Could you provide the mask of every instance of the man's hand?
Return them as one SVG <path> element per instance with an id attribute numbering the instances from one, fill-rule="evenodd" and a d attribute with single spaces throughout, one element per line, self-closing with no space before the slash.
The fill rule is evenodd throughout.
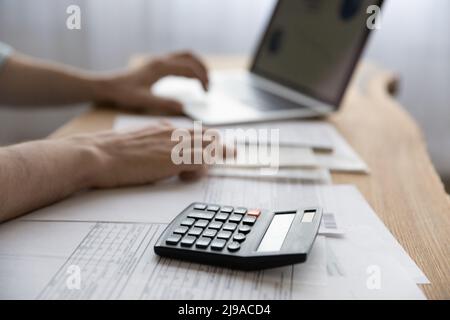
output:
<path id="1" fill-rule="evenodd" d="M 174 114 L 182 114 L 182 106 L 180 102 L 171 99 L 159 97 L 153 94 L 150 90 L 151 86 L 163 77 L 171 75 L 197 79 L 199 80 L 204 90 L 208 90 L 209 83 L 207 69 L 203 62 L 196 56 L 188 52 L 182 52 L 148 60 L 136 67 L 126 71 L 121 74 L 107 78 L 103 81 L 100 80 L 97 100 L 109 102 L 121 108 L 137 111 L 146 111 L 154 113 Z"/>
<path id="2" fill-rule="evenodd" d="M 121 72 L 105 74 L 93 73 L 50 62 L 44 61 L 16 53 L 10 57 L 0 71 L 0 104 L 15 106 L 22 106 L 57 105 L 93 102 L 100 102 L 110 104 L 121 109 L 162 114 L 182 114 L 182 105 L 177 101 L 156 96 L 151 93 L 151 86 L 160 79 L 169 75 L 182 76 L 199 80 L 206 91 L 208 87 L 208 79 L 207 70 L 202 61 L 191 53 L 183 52 L 159 57 L 146 61 L 140 65 Z"/>
<path id="3" fill-rule="evenodd" d="M 183 178 L 197 177 L 205 171 L 205 166 L 201 164 L 184 164 L 176 165 L 172 160 L 172 151 L 178 141 L 171 141 L 172 132 L 175 128 L 166 124 L 162 124 L 128 132 L 121 133 L 110 131 L 91 135 L 87 135 L 70 138 L 76 143 L 86 144 L 94 148 L 95 160 L 93 179 L 88 187 L 101 188 L 109 188 L 132 185 L 140 185 L 155 182 L 173 176 L 179 176 Z M 226 157 L 227 151 L 220 141 L 215 141 L 218 147 L 223 149 L 223 153 Z M 191 160 L 196 149 L 183 150 L 188 153 Z M 194 146 L 194 133 L 190 130 L 191 145 Z M 212 142 L 203 140 L 202 149 Z"/>
<path id="4" fill-rule="evenodd" d="M 2 189 L 0 196 L 0 222 L 13 218 L 43 206 L 60 200 L 78 191 L 90 188 L 109 188 L 145 184 L 154 182 L 174 176 L 185 178 L 195 177 L 204 172 L 205 167 L 201 164 L 187 164 L 175 165 L 171 157 L 173 148 L 178 142 L 171 139 L 174 128 L 168 125 L 162 125 L 126 132 L 116 132 L 112 131 L 80 135 L 67 138 L 29 142 L 9 147 L 0 148 L 0 178 Z M 183 150 L 192 156 L 197 150 Z M 216 149 L 224 147 L 216 140 Z M 223 155 L 230 154 L 230 150 L 223 149 Z M 194 146 L 193 139 L 197 137 L 191 132 L 192 145 Z M 202 149 L 207 146 L 203 142 Z"/>

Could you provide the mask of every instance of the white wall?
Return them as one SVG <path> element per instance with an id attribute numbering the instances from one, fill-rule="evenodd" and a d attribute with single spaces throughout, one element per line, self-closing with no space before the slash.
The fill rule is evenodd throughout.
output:
<path id="1" fill-rule="evenodd" d="M 381 31 L 377 33 L 370 46 L 367 56 L 372 59 L 397 72 L 401 77 L 401 89 L 399 100 L 417 120 L 423 129 L 433 161 L 441 175 L 450 179 L 450 15 L 450 0 L 392 0 L 386 2 L 385 14 Z"/>

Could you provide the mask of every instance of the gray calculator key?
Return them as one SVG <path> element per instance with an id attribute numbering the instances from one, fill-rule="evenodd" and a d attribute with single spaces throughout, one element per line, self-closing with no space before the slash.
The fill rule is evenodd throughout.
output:
<path id="1" fill-rule="evenodd" d="M 225 223 L 223 227 L 223 230 L 228 231 L 233 231 L 237 228 L 237 224 L 235 223 Z"/>
<path id="2" fill-rule="evenodd" d="M 183 246 L 188 247 L 192 246 L 195 242 L 197 238 L 192 236 L 187 236 L 183 238 L 180 243 L 182 247 Z"/>
<path id="3" fill-rule="evenodd" d="M 228 248 L 229 251 L 238 251 L 240 248 L 240 243 L 236 242 L 233 242 L 229 244 L 227 248 Z"/>
<path id="4" fill-rule="evenodd" d="M 204 231 L 202 230 L 204 229 L 195 227 L 193 228 L 190 230 L 189 229 L 188 235 L 194 236 L 198 236 Z"/>
<path id="5" fill-rule="evenodd" d="M 182 227 L 183 226 L 192 226 L 195 222 L 195 220 L 191 218 L 188 218 L 184 220 L 181 222 Z"/>
<path id="6" fill-rule="evenodd" d="M 221 212 L 228 213 L 232 213 L 234 209 L 232 208 L 234 207 L 226 206 L 221 208 Z"/>
<path id="7" fill-rule="evenodd" d="M 222 221 L 226 221 L 228 219 L 229 215 L 228 213 L 221 213 L 223 212 L 219 213 L 215 216 L 215 220 Z"/>
<path id="8" fill-rule="evenodd" d="M 242 222 L 243 222 L 243 224 L 249 225 L 253 225 L 256 221 L 256 217 L 254 216 L 247 216 L 249 215 L 245 216 Z"/>
<path id="9" fill-rule="evenodd" d="M 214 250 L 221 250 L 225 247 L 226 241 L 221 239 L 217 239 L 213 240 L 210 247 Z"/>
<path id="10" fill-rule="evenodd" d="M 180 240 L 181 239 L 181 235 L 175 234 L 173 235 L 172 235 L 166 239 L 166 244 L 172 245 L 176 245 Z"/>
<path id="11" fill-rule="evenodd" d="M 183 235 L 189 230 L 189 228 L 185 226 L 181 226 L 177 228 L 173 231 L 174 234 L 178 234 Z"/>
<path id="12" fill-rule="evenodd" d="M 238 214 L 234 214 L 230 216 L 229 221 L 230 222 L 240 222 L 243 217 L 242 215 Z"/>
<path id="13" fill-rule="evenodd" d="M 205 228 L 209 223 L 209 221 L 207 220 L 199 220 L 193 225 L 196 227 Z"/>
<path id="14" fill-rule="evenodd" d="M 246 239 L 246 235 L 242 234 L 243 233 L 239 233 L 235 235 L 234 234 L 233 240 L 238 242 L 242 242 Z"/>
<path id="15" fill-rule="evenodd" d="M 215 229 L 217 230 L 221 228 L 223 224 L 222 222 L 214 221 L 210 223 L 209 228 L 211 229 Z"/>
<path id="16" fill-rule="evenodd" d="M 192 246 L 197 238 L 195 237 L 187 236 L 183 238 L 180 243 L 183 247 L 188 247 Z"/>
<path id="17" fill-rule="evenodd" d="M 247 211 L 247 209 L 242 207 L 238 207 L 240 208 L 236 208 L 234 211 L 234 213 L 238 214 L 242 214 L 242 215 L 246 213 Z"/>
<path id="18" fill-rule="evenodd" d="M 231 237 L 232 233 L 233 232 L 227 231 L 220 231 L 217 236 L 218 239 L 223 239 L 227 240 Z"/>
<path id="19" fill-rule="evenodd" d="M 216 205 L 210 205 L 207 207 L 207 211 L 218 212 L 220 209 L 220 207 Z"/>
<path id="20" fill-rule="evenodd" d="M 251 227 L 247 225 L 243 225 L 239 227 L 239 232 L 246 234 L 250 232 L 251 231 Z"/>
<path id="21" fill-rule="evenodd" d="M 203 233 L 202 236 L 205 237 L 214 238 L 216 236 L 217 232 L 217 230 L 210 229 L 206 229 Z"/>
<path id="22" fill-rule="evenodd" d="M 210 212 L 195 212 L 195 211 L 193 212 L 188 214 L 189 219 L 190 218 L 201 219 L 212 220 L 214 216 L 214 213 Z"/>
<path id="23" fill-rule="evenodd" d="M 204 210 L 208 207 L 207 206 L 206 204 L 198 203 L 194 205 L 194 209 L 199 210 Z"/>
<path id="24" fill-rule="evenodd" d="M 197 248 L 200 248 L 204 249 L 208 247 L 211 241 L 211 239 L 209 238 L 202 238 L 204 237 L 200 238 L 196 241 L 196 244 L 195 244 Z"/>

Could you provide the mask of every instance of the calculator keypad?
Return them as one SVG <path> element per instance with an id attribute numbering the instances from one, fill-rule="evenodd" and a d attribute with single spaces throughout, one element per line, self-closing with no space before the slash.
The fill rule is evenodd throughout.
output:
<path id="1" fill-rule="evenodd" d="M 220 211 L 224 213 L 232 213 L 234 209 L 234 208 L 229 206 L 226 206 L 222 207 Z"/>
<path id="2" fill-rule="evenodd" d="M 203 230 L 204 229 L 200 228 L 194 227 L 189 230 L 188 235 L 195 236 L 200 236 L 202 234 Z"/>
<path id="3" fill-rule="evenodd" d="M 200 210 L 204 210 L 208 207 L 207 206 L 206 204 L 195 204 L 194 207 L 194 209 Z"/>
<path id="4" fill-rule="evenodd" d="M 242 214 L 243 215 L 247 213 L 247 209 L 245 208 L 240 207 L 242 208 L 236 208 L 234 211 L 234 213 L 238 214 Z"/>
<path id="5" fill-rule="evenodd" d="M 203 249 L 207 248 L 211 241 L 211 238 L 201 237 L 203 238 L 199 238 L 196 242 L 196 246 L 197 248 L 201 248 Z"/>
<path id="6" fill-rule="evenodd" d="M 189 229 L 189 228 L 185 226 L 181 226 L 177 228 L 176 228 L 173 233 L 176 234 L 184 235 Z"/>
<path id="7" fill-rule="evenodd" d="M 182 239 L 180 245 L 181 243 L 181 246 L 189 247 L 193 245 L 195 242 L 197 238 L 193 236 L 187 236 Z"/>
<path id="8" fill-rule="evenodd" d="M 217 236 L 218 239 L 223 239 L 227 240 L 227 239 L 231 238 L 232 232 L 228 231 L 221 231 Z"/>
<path id="9" fill-rule="evenodd" d="M 237 226 L 237 224 L 235 223 L 225 223 L 223 227 L 223 230 L 228 231 L 232 231 L 236 230 Z"/>
<path id="10" fill-rule="evenodd" d="M 232 222 L 240 222 L 242 220 L 243 216 L 239 214 L 234 214 L 230 216 L 229 221 Z"/>
<path id="11" fill-rule="evenodd" d="M 214 221 L 209 224 L 208 228 L 212 229 L 219 230 L 222 228 L 223 224 L 222 222 Z"/>
<path id="12" fill-rule="evenodd" d="M 212 220 L 215 214 L 211 212 L 202 212 L 194 211 L 187 216 L 190 218 L 197 219 L 201 219 Z"/>
<path id="13" fill-rule="evenodd" d="M 195 227 L 204 228 L 209 224 L 209 221 L 207 220 L 197 220 L 195 224 L 194 225 Z"/>
<path id="14" fill-rule="evenodd" d="M 183 220 L 181 223 L 182 226 L 186 226 L 190 227 L 191 226 L 195 223 L 195 219 L 191 218 L 186 218 L 188 219 Z"/>
<path id="15" fill-rule="evenodd" d="M 220 210 L 220 207 L 215 205 L 209 205 L 207 208 L 208 211 L 217 212 Z"/>
<path id="16" fill-rule="evenodd" d="M 216 250 L 221 250 L 225 247 L 226 243 L 226 241 L 221 239 L 216 239 L 212 241 L 211 245 L 211 249 Z"/>
<path id="17" fill-rule="evenodd" d="M 230 214 L 226 213 L 220 212 L 222 213 L 218 213 L 215 217 L 215 220 L 220 221 L 226 221 L 228 219 L 229 215 Z"/>
<path id="18" fill-rule="evenodd" d="M 243 225 L 239 227 L 239 232 L 242 233 L 246 234 L 250 232 L 251 231 L 251 227 L 248 225 Z"/>
<path id="19" fill-rule="evenodd" d="M 203 233 L 202 235 L 203 237 L 214 238 L 217 234 L 217 230 L 210 229 L 206 229 Z"/>
<path id="20" fill-rule="evenodd" d="M 166 243 L 169 244 L 174 245 L 178 244 L 178 243 L 181 239 L 181 235 L 175 234 L 171 236 L 166 239 Z"/>
<path id="21" fill-rule="evenodd" d="M 240 248 L 240 243 L 236 242 L 231 242 L 228 246 L 228 250 L 233 251 L 238 251 Z"/>
<path id="22" fill-rule="evenodd" d="M 257 218 L 254 216 L 245 216 L 242 221 L 244 223 L 242 224 L 249 225 L 253 225 L 256 221 Z"/>
<path id="23" fill-rule="evenodd" d="M 261 211 L 258 209 L 251 209 L 253 210 L 249 210 L 247 213 L 247 215 L 257 217 L 260 215 Z"/>
<path id="24" fill-rule="evenodd" d="M 252 229 L 252 227 L 256 222 L 261 211 L 258 209 L 253 209 L 249 210 L 241 207 L 235 208 L 228 206 L 221 207 L 217 205 L 198 203 L 194 205 L 192 212 L 188 213 L 186 218 L 175 228 L 170 236 L 166 240 L 166 244 L 175 246 L 179 244 L 183 247 L 191 247 L 195 246 L 196 249 L 210 249 L 216 251 L 221 251 L 226 248 L 229 252 L 234 252 L 238 251 Z"/>
<path id="25" fill-rule="evenodd" d="M 246 239 L 246 235 L 245 235 L 241 233 L 236 233 L 238 234 L 234 235 L 233 240 L 238 242 L 242 242 Z"/>

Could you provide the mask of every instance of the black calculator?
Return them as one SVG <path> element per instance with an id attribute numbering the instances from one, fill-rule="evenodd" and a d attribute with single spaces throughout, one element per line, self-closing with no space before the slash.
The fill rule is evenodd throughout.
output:
<path id="1" fill-rule="evenodd" d="M 251 270 L 264 269 L 305 262 L 318 232 L 322 217 L 322 209 L 318 207 L 297 209 L 291 211 L 275 212 L 254 208 L 236 207 L 202 203 L 193 203 L 186 208 L 172 221 L 161 235 L 154 247 L 155 253 L 161 256 L 242 270 Z"/>

